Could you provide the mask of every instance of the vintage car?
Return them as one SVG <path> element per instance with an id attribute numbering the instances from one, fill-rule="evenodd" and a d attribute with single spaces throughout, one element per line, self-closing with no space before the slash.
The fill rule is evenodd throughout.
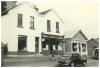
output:
<path id="1" fill-rule="evenodd" d="M 93 52 L 93 56 L 95 59 L 99 59 L 99 48 L 95 48 Z"/>
<path id="2" fill-rule="evenodd" d="M 87 63 L 87 57 L 86 56 L 82 56 L 78 53 L 70 53 L 72 52 L 68 53 L 64 55 L 63 56 L 58 62 L 58 65 L 61 66 L 76 66 L 85 65 Z M 82 58 L 85 57 L 86 57 L 86 58 Z"/>

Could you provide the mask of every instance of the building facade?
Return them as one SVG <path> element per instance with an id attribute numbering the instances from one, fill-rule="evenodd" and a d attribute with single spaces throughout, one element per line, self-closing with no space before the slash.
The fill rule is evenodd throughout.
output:
<path id="1" fill-rule="evenodd" d="M 81 54 L 82 55 L 88 55 L 87 46 L 87 38 L 83 33 L 81 30 L 75 30 L 77 31 L 73 31 L 67 32 L 65 34 L 65 52 L 76 52 Z"/>
<path id="2" fill-rule="evenodd" d="M 44 25 L 42 27 L 43 29 L 41 37 L 42 37 L 42 53 L 48 54 L 52 54 L 52 50 L 53 51 L 57 54 L 62 54 L 63 50 L 63 46 L 64 32 L 63 26 L 64 24 L 59 17 L 55 10 L 51 9 L 44 11 L 40 13 L 43 17 L 41 18 L 43 19 L 41 19 Z"/>
<path id="3" fill-rule="evenodd" d="M 62 42 L 64 38 L 64 34 L 63 25 L 64 24 L 60 19 L 59 17 L 53 9 L 47 10 L 47 13 L 46 11 L 39 13 L 37 7 L 29 3 L 25 2 L 24 2 L 22 3 L 21 3 L 8 10 L 7 9 L 7 14 L 2 16 L 1 19 L 2 25 L 1 23 L 2 27 L 2 38 L 1 42 L 4 44 L 7 44 L 8 48 L 8 51 L 11 52 L 28 52 L 34 54 L 32 53 L 41 54 L 47 53 L 51 54 L 55 49 L 56 53 L 59 51 L 63 52 L 62 50 L 63 44 Z"/>

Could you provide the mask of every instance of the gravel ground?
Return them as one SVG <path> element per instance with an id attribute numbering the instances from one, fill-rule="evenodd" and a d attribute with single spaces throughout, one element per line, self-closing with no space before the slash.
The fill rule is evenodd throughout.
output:
<path id="1" fill-rule="evenodd" d="M 11 60 L 11 58 L 9 59 L 10 58 L 4 60 L 4 64 L 5 66 L 3 67 L 57 67 L 58 63 L 58 61 L 44 60 L 31 60 L 29 57 L 26 61 L 25 59 L 20 60 L 22 59 L 19 60 L 15 59 Z M 85 67 L 98 67 L 99 63 L 99 60 L 94 59 L 90 58 L 89 58 L 87 63 Z"/>
<path id="2" fill-rule="evenodd" d="M 95 59 L 88 59 L 88 63 L 87 61 L 86 67 L 98 67 L 99 65 L 99 60 Z"/>
<path id="3" fill-rule="evenodd" d="M 57 65 L 57 61 L 25 61 L 27 62 L 21 61 L 23 62 L 19 61 L 21 62 L 5 62 L 5 67 L 55 67 Z"/>

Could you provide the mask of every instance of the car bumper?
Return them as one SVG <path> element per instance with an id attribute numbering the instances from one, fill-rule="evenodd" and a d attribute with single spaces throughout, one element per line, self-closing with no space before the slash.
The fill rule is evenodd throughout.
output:
<path id="1" fill-rule="evenodd" d="M 69 64 L 67 63 L 59 63 L 59 65 L 64 66 L 69 66 Z"/>

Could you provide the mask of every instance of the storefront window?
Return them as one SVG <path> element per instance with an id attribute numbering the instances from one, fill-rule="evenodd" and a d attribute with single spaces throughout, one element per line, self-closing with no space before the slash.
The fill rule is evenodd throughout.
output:
<path id="1" fill-rule="evenodd" d="M 46 50 L 48 50 L 48 45 L 46 43 Z"/>
<path id="2" fill-rule="evenodd" d="M 46 44 L 44 40 L 42 43 L 42 48 L 46 48 Z"/>
<path id="3" fill-rule="evenodd" d="M 62 46 L 60 45 L 58 45 L 58 50 L 62 51 Z"/>
<path id="4" fill-rule="evenodd" d="M 72 49 L 75 53 L 77 50 L 77 43 L 72 43 Z"/>
<path id="5" fill-rule="evenodd" d="M 48 45 L 46 44 L 44 45 L 43 45 L 42 49 L 44 50 L 48 50 Z"/>
<path id="6" fill-rule="evenodd" d="M 58 45 L 55 46 L 56 50 L 58 50 Z"/>
<path id="7" fill-rule="evenodd" d="M 86 44 L 84 43 L 82 43 L 82 46 L 83 52 L 86 52 Z"/>
<path id="8" fill-rule="evenodd" d="M 53 50 L 56 50 L 56 48 L 54 44 L 53 46 Z"/>

